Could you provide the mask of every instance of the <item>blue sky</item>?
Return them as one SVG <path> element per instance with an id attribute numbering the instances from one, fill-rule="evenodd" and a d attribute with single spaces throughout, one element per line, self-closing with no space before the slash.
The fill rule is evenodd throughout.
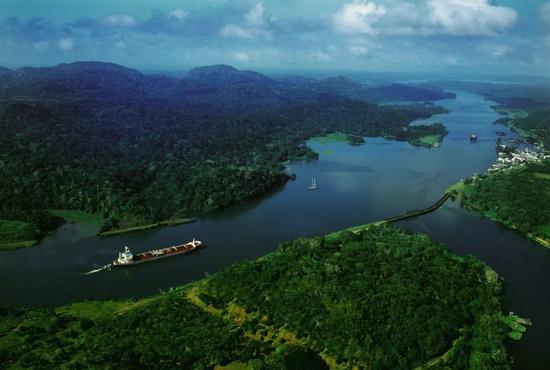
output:
<path id="1" fill-rule="evenodd" d="M 79 60 L 103 60 L 143 69 L 185 69 L 192 66 L 225 63 L 241 68 L 291 70 L 322 70 L 436 72 L 473 72 L 481 74 L 533 74 L 550 75 L 550 1 L 532 0 L 298 0 L 229 1 L 220 0 L 0 0 L 0 65 L 15 67 L 26 65 L 48 65 Z"/>

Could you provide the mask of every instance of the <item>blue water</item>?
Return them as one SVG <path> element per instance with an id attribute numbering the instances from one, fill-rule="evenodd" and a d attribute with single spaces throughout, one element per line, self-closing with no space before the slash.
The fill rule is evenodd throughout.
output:
<path id="1" fill-rule="evenodd" d="M 287 170 L 296 174 L 296 179 L 261 199 L 202 218 L 194 224 L 171 227 L 108 238 L 90 237 L 75 241 L 79 226 L 66 226 L 35 248 L 0 253 L 0 296 L 3 304 L 54 305 L 84 299 L 141 297 L 198 279 L 224 268 L 239 260 L 259 257 L 275 249 L 279 243 L 299 237 L 326 234 L 343 228 L 366 223 L 430 205 L 438 199 L 449 185 L 474 173 L 483 173 L 495 160 L 496 130 L 507 131 L 502 127 L 491 124 L 499 117 L 490 107 L 493 103 L 475 94 L 458 92 L 457 99 L 439 102 L 451 112 L 432 117 L 425 122 L 443 121 L 449 131 L 441 147 L 436 149 L 418 148 L 403 142 L 393 142 L 378 138 L 367 138 L 365 145 L 353 146 L 342 143 L 325 144 L 310 142 L 310 146 L 321 154 L 319 160 L 307 163 L 293 162 Z M 450 202 L 433 214 L 401 223 L 406 228 L 425 233 L 445 243 L 456 253 L 476 255 L 491 266 L 506 279 L 505 308 L 531 319 L 534 324 L 522 341 L 512 346 L 516 369 L 550 369 L 550 353 L 543 348 L 550 338 L 550 251 Z M 88 275 L 81 273 L 110 262 L 126 244 L 136 252 L 188 241 L 194 237 L 205 242 L 209 247 L 192 254 L 138 266 Z M 316 178 L 319 188 L 315 192 L 306 190 L 312 177 Z M 470 142 L 469 137 L 475 131 L 479 138 L 476 143 Z"/>

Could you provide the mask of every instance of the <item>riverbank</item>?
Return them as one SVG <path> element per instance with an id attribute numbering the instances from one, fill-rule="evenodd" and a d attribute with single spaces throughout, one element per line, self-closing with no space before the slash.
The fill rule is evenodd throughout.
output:
<path id="1" fill-rule="evenodd" d="M 335 133 L 330 133 L 323 136 L 314 137 L 310 139 L 310 140 L 324 144 L 335 143 L 346 143 L 352 145 L 360 145 L 366 143 L 363 137 L 356 135 L 339 132 L 333 132 Z"/>
<path id="2" fill-rule="evenodd" d="M 197 220 L 194 218 L 181 218 L 179 219 L 175 219 L 167 220 L 155 223 L 143 225 L 111 230 L 103 232 L 98 233 L 99 236 L 105 237 L 125 234 L 140 231 L 149 230 L 154 228 L 179 225 L 195 222 Z"/>
<path id="3" fill-rule="evenodd" d="M 518 232 L 524 236 L 545 247 L 550 249 L 550 182 L 546 175 L 550 176 L 550 161 L 522 166 L 465 179 L 449 187 L 448 191 L 466 208 L 476 212 L 489 219 Z"/>
<path id="4" fill-rule="evenodd" d="M 71 223 L 89 224 L 97 226 L 98 228 L 102 225 L 104 221 L 101 216 L 87 212 L 76 210 L 58 210 L 52 209 L 47 211 L 56 216 L 63 218 L 66 222 Z"/>
<path id="5" fill-rule="evenodd" d="M 63 224 L 63 219 L 44 210 L 32 210 L 34 211 L 4 213 L 0 219 L 0 251 L 6 251 L 30 247 L 36 245 L 53 231 Z"/>
<path id="6" fill-rule="evenodd" d="M 23 241 L 11 242 L 0 243 L 0 251 L 10 251 L 22 248 L 26 248 L 31 247 L 39 243 L 39 240 L 27 240 Z"/>
<path id="7" fill-rule="evenodd" d="M 400 135 L 401 136 L 389 135 L 381 136 L 387 140 L 406 141 L 411 145 L 429 148 L 438 148 L 442 143 L 444 138 L 448 133 L 445 127 L 440 123 L 435 123 L 431 125 L 418 125 L 405 127 Z M 356 135 L 339 132 L 335 132 L 321 136 L 310 138 L 311 141 L 323 144 L 340 143 L 346 143 L 352 145 L 361 145 L 365 143 L 365 141 L 363 137 Z"/>
<path id="8" fill-rule="evenodd" d="M 497 123 L 502 124 L 508 127 L 513 131 L 518 133 L 524 138 L 535 143 L 542 148 L 546 147 L 546 151 L 550 146 L 550 108 L 546 107 L 528 110 L 507 108 L 507 107 L 498 106 L 492 108 L 497 112 L 505 116 L 496 121 Z"/>
<path id="9" fill-rule="evenodd" d="M 501 145 L 497 146 L 497 150 L 501 150 L 497 159 L 498 163 L 492 166 L 486 174 L 467 178 L 452 186 L 448 190 L 459 199 L 461 205 L 478 213 L 508 228 L 516 231 L 524 236 L 545 247 L 550 249 L 550 160 L 545 146 L 550 136 L 550 121 L 548 121 L 548 109 L 542 109 L 529 112 L 523 110 L 497 106 L 492 109 L 506 116 L 495 122 L 505 125 L 526 139 L 530 139 L 538 145 L 537 151 L 532 151 L 528 149 L 519 150 L 514 146 L 508 147 Z"/>
<path id="10" fill-rule="evenodd" d="M 105 222 L 99 215 L 77 210 L 48 210 L 47 212 L 54 218 L 62 219 L 67 224 L 72 224 L 90 226 L 84 230 L 80 230 L 76 237 L 77 239 L 97 235 L 103 237 L 107 237 L 120 235 L 157 228 L 187 224 L 197 220 L 194 218 L 182 218 L 166 220 L 154 223 L 118 228 L 102 232 L 100 231 Z M 56 222 L 51 229 L 44 233 L 38 234 L 32 224 L 20 221 L 0 220 L 0 240 L 6 240 L 6 242 L 0 242 L 0 251 L 8 251 L 35 246 L 59 227 L 62 223 Z M 26 240 L 24 236 L 38 236 L 38 238 Z"/>
<path id="11" fill-rule="evenodd" d="M 473 363 L 484 368 L 510 368 L 505 343 L 525 330 L 522 322 L 515 321 L 512 329 L 500 306 L 501 282 L 495 272 L 475 258 L 456 256 L 424 235 L 410 233 L 394 227 L 372 225 L 356 233 L 343 231 L 326 237 L 299 239 L 283 244 L 275 251 L 254 261 L 242 261 L 207 278 L 147 298 L 130 301 L 95 301 L 76 303 L 52 309 L 8 309 L 3 313 L 0 346 L 6 364 L 13 367 L 32 367 L 39 363 L 52 367 L 96 367 L 107 362 L 120 367 L 153 367 L 161 357 L 165 367 L 205 368 L 239 364 L 243 369 L 271 368 L 295 368 L 313 363 L 332 369 L 384 367 L 421 368 L 437 359 L 437 363 L 455 369 L 466 368 Z"/>

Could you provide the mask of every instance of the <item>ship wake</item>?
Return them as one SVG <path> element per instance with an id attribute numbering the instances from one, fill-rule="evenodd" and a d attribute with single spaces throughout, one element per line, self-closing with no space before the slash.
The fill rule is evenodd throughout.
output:
<path id="1" fill-rule="evenodd" d="M 84 274 L 84 275 L 88 275 L 103 271 L 108 270 L 110 270 L 112 266 L 112 264 L 108 264 L 108 265 L 103 266 L 97 269 L 92 270 L 85 273 Z"/>

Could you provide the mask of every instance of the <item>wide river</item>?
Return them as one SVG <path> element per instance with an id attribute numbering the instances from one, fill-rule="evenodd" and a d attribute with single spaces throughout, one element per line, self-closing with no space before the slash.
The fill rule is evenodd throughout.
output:
<path id="1" fill-rule="evenodd" d="M 439 149 L 428 149 L 377 138 L 366 138 L 366 145 L 352 146 L 342 143 L 309 143 L 320 155 L 319 160 L 307 163 L 291 163 L 287 169 L 298 177 L 277 191 L 258 200 L 205 217 L 192 224 L 164 228 L 108 238 L 89 236 L 94 229 L 84 225 L 65 225 L 36 247 L 0 253 L 0 300 L 2 304 L 16 304 L 38 306 L 55 305 L 86 299 L 142 297 L 186 283 L 216 272 L 239 260 L 255 258 L 274 250 L 280 242 L 303 236 L 322 235 L 348 227 L 386 218 L 412 209 L 423 208 L 435 202 L 451 184 L 474 173 L 483 173 L 495 160 L 496 130 L 507 130 L 492 124 L 499 117 L 490 107 L 491 103 L 474 94 L 459 91 L 457 99 L 438 102 L 451 112 L 433 117 L 427 122 L 442 121 L 450 132 Z M 550 292 L 550 251 L 449 201 L 446 205 L 429 215 L 401 223 L 406 228 L 425 233 L 449 246 L 455 253 L 475 255 L 494 268 L 506 281 L 504 308 L 532 320 L 533 324 L 521 341 L 511 346 L 515 369 L 550 369 Z M 125 245 L 137 252 L 188 241 L 194 238 L 207 242 L 208 247 L 192 254 L 132 267 L 84 275 L 86 271 L 109 263 Z M 316 178 L 319 189 L 313 192 L 306 189 L 312 177 Z M 468 136 L 477 131 L 479 140 L 472 144 Z"/>

